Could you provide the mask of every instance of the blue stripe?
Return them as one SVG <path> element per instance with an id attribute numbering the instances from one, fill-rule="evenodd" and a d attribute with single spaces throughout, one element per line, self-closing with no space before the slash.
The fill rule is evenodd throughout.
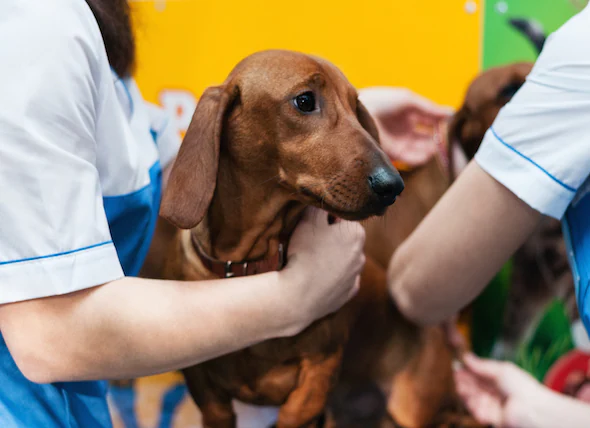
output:
<path id="1" fill-rule="evenodd" d="M 112 243 L 112 241 L 107 241 L 100 243 L 81 248 L 69 251 L 49 255 L 41 256 L 9 261 L 0 262 L 0 265 L 12 264 L 30 261 L 57 257 L 75 253 L 84 251 L 90 249 L 107 245 Z"/>
<path id="2" fill-rule="evenodd" d="M 501 138 L 497 134 L 491 126 L 490 130 L 497 140 L 505 146 L 535 166 L 543 172 L 554 181 L 569 191 L 574 192 L 574 193 L 578 190 L 563 182 L 554 176 L 549 172 L 530 158 L 523 154 L 507 143 Z"/>

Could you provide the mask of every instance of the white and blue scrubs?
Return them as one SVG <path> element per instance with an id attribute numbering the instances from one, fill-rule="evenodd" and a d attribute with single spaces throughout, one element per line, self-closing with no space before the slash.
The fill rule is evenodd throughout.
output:
<path id="1" fill-rule="evenodd" d="M 544 49 L 523 86 L 509 103 L 501 110 L 492 127 L 488 131 L 475 159 L 481 167 L 530 206 L 544 214 L 562 220 L 563 228 L 575 281 L 578 308 L 587 333 L 590 329 L 590 183 L 589 177 L 590 169 L 590 6 L 588 6 L 549 37 Z"/>
<path id="2" fill-rule="evenodd" d="M 147 252 L 154 229 L 161 196 L 161 171 L 176 155 L 180 141 L 160 110 L 144 102 L 133 80 L 118 78 L 110 68 L 97 22 L 84 0 L 3 0 L 0 18 L 0 238 L 0 304 L 64 294 L 100 285 L 130 275 L 137 275 Z M 107 427 L 111 425 L 106 399 L 106 383 L 99 381 L 36 385 L 24 378 L 12 358 L 0 333 L 0 428 Z"/>

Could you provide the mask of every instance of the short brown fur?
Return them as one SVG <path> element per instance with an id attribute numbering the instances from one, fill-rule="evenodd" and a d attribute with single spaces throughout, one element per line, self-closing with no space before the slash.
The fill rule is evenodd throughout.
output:
<path id="1" fill-rule="evenodd" d="M 214 277 L 199 262 L 191 243 L 194 238 L 208 254 L 221 260 L 251 260 L 268 257 L 277 252 L 280 241 L 289 238 L 306 204 L 318 206 L 341 218 L 356 220 L 383 213 L 385 208 L 374 201 L 366 177 L 374 167 L 393 168 L 378 144 L 376 127 L 367 111 L 357 99 L 356 91 L 336 68 L 323 60 L 286 51 L 267 51 L 249 57 L 237 66 L 223 85 L 206 91 L 200 101 L 172 171 L 161 209 L 162 216 L 180 228 L 167 255 L 163 278 L 182 280 L 200 280 Z M 233 427 L 236 423 L 230 400 L 235 399 L 250 403 L 280 406 L 278 428 L 312 426 L 324 410 L 329 393 L 336 380 L 354 309 L 353 303 L 343 310 L 316 322 L 295 337 L 271 340 L 184 370 L 188 386 L 203 415 L 205 427 Z M 303 91 L 314 91 L 318 99 L 322 114 L 304 116 L 296 111 L 290 100 Z"/>

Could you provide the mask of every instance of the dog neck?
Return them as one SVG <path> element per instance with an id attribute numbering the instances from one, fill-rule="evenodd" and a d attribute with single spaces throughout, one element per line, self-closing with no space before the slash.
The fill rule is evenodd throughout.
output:
<path id="1" fill-rule="evenodd" d="M 303 211 L 304 205 L 292 198 L 288 191 L 279 185 L 276 178 L 268 179 L 258 176 L 250 171 L 243 171 L 228 160 L 221 157 L 216 191 L 205 219 L 191 231 L 193 241 L 206 256 L 224 262 L 236 262 L 254 261 L 274 258 L 279 251 L 279 245 L 287 242 Z"/>

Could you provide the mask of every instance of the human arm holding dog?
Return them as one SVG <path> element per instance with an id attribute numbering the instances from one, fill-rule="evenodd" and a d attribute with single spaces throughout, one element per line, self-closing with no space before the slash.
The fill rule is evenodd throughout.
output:
<path id="1" fill-rule="evenodd" d="M 291 241 L 289 264 L 283 271 L 248 277 L 194 282 L 164 281 L 135 278 L 124 278 L 73 293 L 8 304 L 0 306 L 0 329 L 15 360 L 25 375 L 37 383 L 91 379 L 132 378 L 176 369 L 195 364 L 267 339 L 295 335 L 316 319 L 336 310 L 357 292 L 359 273 L 363 264 L 363 230 L 356 223 L 342 222 L 329 226 L 325 214 L 311 211 L 297 228 Z"/>
<path id="2" fill-rule="evenodd" d="M 158 281 L 125 276 L 136 275 L 153 230 L 150 226 L 158 211 L 158 166 L 163 167 L 165 176 L 171 161 L 157 146 L 165 132 L 147 120 L 148 114 L 134 80 L 116 75 L 110 67 L 97 22 L 85 2 L 63 0 L 49 6 L 44 3 L 12 1 L 6 6 L 23 25 L 0 25 L 0 36 L 24 41 L 17 49 L 4 44 L 0 49 L 5 66 L 0 74 L 0 99 L 15 101 L 0 103 L 0 177 L 3 201 L 0 208 L 0 365 L 12 368 L 0 370 L 0 381 L 13 383 L 28 394 L 33 386 L 23 376 L 40 383 L 93 379 L 131 378 L 181 368 L 270 338 L 294 335 L 314 320 L 341 307 L 355 292 L 362 263 L 363 231 L 359 225 L 344 222 L 329 227 L 325 214 L 310 215 L 298 226 L 290 243 L 288 265 L 283 271 L 251 277 L 195 282 Z M 56 26 L 46 15 L 59 13 L 63 25 Z"/>

